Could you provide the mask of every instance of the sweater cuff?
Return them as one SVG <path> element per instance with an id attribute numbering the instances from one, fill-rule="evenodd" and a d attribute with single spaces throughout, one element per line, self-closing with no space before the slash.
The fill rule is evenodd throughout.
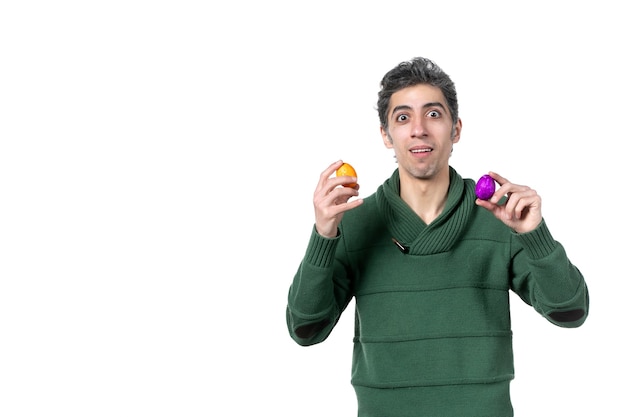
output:
<path id="1" fill-rule="evenodd" d="M 304 262 L 311 265 L 322 268 L 326 268 L 331 266 L 333 262 L 335 253 L 339 240 L 339 236 L 332 238 L 326 238 L 320 235 L 314 225 L 304 257 Z"/>
<path id="2" fill-rule="evenodd" d="M 518 238 L 531 259 L 540 259 L 545 257 L 552 253 L 557 248 L 558 244 L 552 236 L 543 218 L 541 222 L 537 228 L 527 233 L 516 234 L 517 238 Z"/>

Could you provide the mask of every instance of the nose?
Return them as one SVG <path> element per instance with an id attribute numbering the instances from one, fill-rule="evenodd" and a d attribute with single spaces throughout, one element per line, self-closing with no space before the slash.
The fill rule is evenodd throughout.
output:
<path id="1" fill-rule="evenodd" d="M 425 125 L 421 119 L 414 119 L 412 123 L 411 129 L 411 133 L 412 137 L 422 137 L 426 135 L 427 135 Z"/>

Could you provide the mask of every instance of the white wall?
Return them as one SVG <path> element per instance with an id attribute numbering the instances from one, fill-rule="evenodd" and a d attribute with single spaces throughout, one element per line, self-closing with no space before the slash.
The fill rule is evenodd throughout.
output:
<path id="1" fill-rule="evenodd" d="M 624 31 L 616 2 L 525 2 L 513 7 L 501 2 L 258 2 L 144 1 L 131 0 L 102 2 L 7 2 L 0 9 L 0 416 L 133 416 L 356 415 L 356 402 L 349 382 L 352 328 L 351 306 L 327 342 L 305 349 L 290 341 L 284 320 L 287 290 L 304 249 L 313 223 L 312 194 L 321 170 L 340 157 L 356 166 L 364 196 L 371 193 L 395 168 L 393 157 L 380 141 L 375 105 L 380 77 L 399 62 L 420 55 L 435 59 L 457 83 L 464 130 L 450 162 L 463 176 L 477 178 L 489 169 L 540 191 L 547 224 L 589 282 L 592 309 L 586 325 L 576 330 L 556 329 L 513 296 L 513 319 L 517 377 L 511 385 L 517 416 L 616 415 L 622 409 L 620 376 L 624 370 L 622 327 L 624 280 L 622 264 L 622 167 L 624 68 L 621 50 Z"/>

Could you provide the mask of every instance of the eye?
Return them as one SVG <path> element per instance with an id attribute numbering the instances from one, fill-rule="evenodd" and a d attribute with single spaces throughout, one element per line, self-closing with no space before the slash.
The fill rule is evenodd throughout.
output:
<path id="1" fill-rule="evenodd" d="M 441 114 L 438 110 L 431 110 L 427 113 L 427 117 L 432 118 L 438 118 L 442 115 Z"/>
<path id="2" fill-rule="evenodd" d="M 397 116 L 396 120 L 399 122 L 403 122 L 408 120 L 408 115 L 404 114 L 401 114 Z"/>

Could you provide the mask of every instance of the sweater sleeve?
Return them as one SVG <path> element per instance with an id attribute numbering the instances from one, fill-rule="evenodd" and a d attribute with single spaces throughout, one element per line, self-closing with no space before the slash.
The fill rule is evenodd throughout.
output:
<path id="1" fill-rule="evenodd" d="M 289 334 L 296 343 L 305 346 L 316 344 L 325 340 L 333 329 L 341 314 L 351 299 L 350 285 L 347 276 L 347 270 L 342 262 L 337 259 L 337 254 L 341 241 L 340 235 L 334 238 L 325 238 L 318 234 L 314 226 L 303 260 L 300 264 L 289 289 L 286 316 Z"/>
<path id="2" fill-rule="evenodd" d="M 584 323 L 588 314 L 589 296 L 587 286 L 582 273 L 570 262 L 562 245 L 554 240 L 545 222 L 543 220 L 538 228 L 530 232 L 521 234 L 513 233 L 512 289 L 527 303 L 533 306 L 535 310 L 555 325 L 571 328 L 578 327 Z"/>

